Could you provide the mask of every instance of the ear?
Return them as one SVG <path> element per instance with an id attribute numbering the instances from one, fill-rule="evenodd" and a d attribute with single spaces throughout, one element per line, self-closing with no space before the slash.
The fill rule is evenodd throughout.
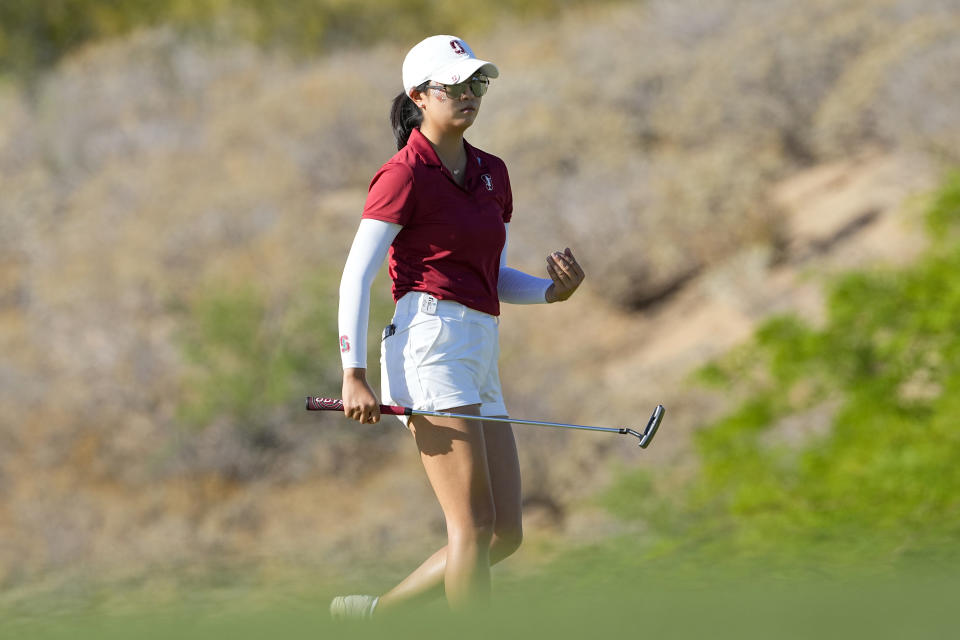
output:
<path id="1" fill-rule="evenodd" d="M 413 88 L 408 95 L 415 104 L 422 110 L 425 106 L 425 97 L 424 93 L 420 91 L 416 88 Z"/>

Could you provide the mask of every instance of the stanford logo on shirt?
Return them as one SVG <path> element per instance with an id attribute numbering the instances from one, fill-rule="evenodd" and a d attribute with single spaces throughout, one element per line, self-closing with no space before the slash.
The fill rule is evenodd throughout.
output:
<path id="1" fill-rule="evenodd" d="M 458 55 L 466 55 L 466 51 L 463 46 L 459 40 L 451 40 L 450 45 L 454 51 Z"/>
<path id="2" fill-rule="evenodd" d="M 493 184 L 492 177 L 488 174 L 483 174 L 481 177 L 488 191 L 493 191 Z"/>

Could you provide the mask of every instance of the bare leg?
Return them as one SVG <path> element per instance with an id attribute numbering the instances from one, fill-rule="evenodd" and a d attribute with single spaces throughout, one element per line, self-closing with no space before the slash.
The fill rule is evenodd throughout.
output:
<path id="1" fill-rule="evenodd" d="M 489 564 L 489 546 L 492 538 L 495 515 L 492 490 L 487 465 L 482 423 L 458 418 L 439 418 L 416 416 L 411 419 L 410 426 L 421 454 L 421 460 L 444 514 L 448 539 L 444 577 L 444 583 L 447 599 L 452 608 L 459 609 L 488 600 L 490 588 Z M 478 415 L 478 406 L 471 405 L 450 409 L 454 412 Z"/>
<path id="2" fill-rule="evenodd" d="M 493 565 L 512 554 L 519 546 L 522 539 L 520 470 L 515 440 L 510 425 L 504 423 L 484 422 L 483 428 L 486 457 L 495 510 L 494 530 L 489 550 L 489 562 Z M 381 614 L 393 608 L 431 600 L 443 594 L 447 560 L 447 546 L 436 552 L 399 584 L 381 597 L 376 611 Z"/>

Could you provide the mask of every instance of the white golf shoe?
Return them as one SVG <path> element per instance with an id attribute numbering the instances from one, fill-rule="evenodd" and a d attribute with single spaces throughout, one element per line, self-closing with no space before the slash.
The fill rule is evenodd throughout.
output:
<path id="1" fill-rule="evenodd" d="M 331 617 L 335 620 L 357 620 L 370 619 L 380 597 L 369 595 L 350 595 L 346 596 L 335 596 L 330 605 L 330 611 Z"/>

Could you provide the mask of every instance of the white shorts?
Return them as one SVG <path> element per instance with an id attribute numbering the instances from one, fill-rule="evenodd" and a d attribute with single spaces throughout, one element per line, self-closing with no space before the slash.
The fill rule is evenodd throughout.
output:
<path id="1" fill-rule="evenodd" d="M 499 354 L 497 317 L 467 307 L 454 301 L 440 300 L 426 293 L 411 292 L 404 295 L 397 303 L 391 325 L 385 330 L 381 345 L 382 403 L 401 405 L 423 410 L 443 411 L 462 406 L 479 404 L 481 416 L 506 416 L 497 363 Z M 408 422 L 406 416 L 399 416 L 404 425 Z"/>

